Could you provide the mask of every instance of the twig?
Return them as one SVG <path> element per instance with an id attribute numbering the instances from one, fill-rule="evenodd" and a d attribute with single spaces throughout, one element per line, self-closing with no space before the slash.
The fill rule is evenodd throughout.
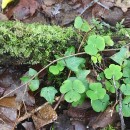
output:
<path id="1" fill-rule="evenodd" d="M 64 95 L 63 93 L 60 97 L 60 98 L 54 108 L 54 110 L 56 110 L 62 100 L 64 96 Z"/>
<path id="2" fill-rule="evenodd" d="M 121 130 L 125 130 L 125 125 L 122 111 L 122 93 L 120 89 L 119 98 L 119 114 L 121 122 Z"/>
<path id="3" fill-rule="evenodd" d="M 31 117 L 33 114 L 37 112 L 43 108 L 48 104 L 50 104 L 48 102 L 44 104 L 33 110 L 29 113 L 27 113 L 22 117 L 21 117 L 17 120 L 17 124 L 26 119 Z"/>
<path id="4" fill-rule="evenodd" d="M 93 5 L 99 1 L 100 0 L 94 0 L 90 2 L 83 10 L 80 14 L 81 15 L 88 9 L 93 6 Z"/>
<path id="5" fill-rule="evenodd" d="M 0 100 L 6 97 L 17 90 L 24 86 L 28 84 L 38 75 L 44 70 L 50 66 L 51 65 L 58 61 L 68 58 L 74 56 L 86 54 L 85 52 L 82 52 L 74 54 L 67 56 L 65 56 L 61 58 L 55 60 L 50 63 L 43 68 L 36 74 L 27 82 L 26 83 L 21 85 L 15 89 L 1 97 Z"/>
<path id="6" fill-rule="evenodd" d="M 118 102 L 118 99 L 119 95 L 118 91 L 115 80 L 114 76 L 112 76 L 113 83 L 116 93 L 116 102 Z"/>

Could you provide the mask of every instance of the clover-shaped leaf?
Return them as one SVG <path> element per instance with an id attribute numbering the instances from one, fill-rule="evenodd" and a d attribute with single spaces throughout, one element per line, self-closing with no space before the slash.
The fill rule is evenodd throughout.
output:
<path id="1" fill-rule="evenodd" d="M 106 88 L 109 92 L 114 93 L 115 93 L 115 88 L 113 82 L 114 81 L 110 81 L 106 80 L 105 83 Z M 115 80 L 116 87 L 119 88 L 119 83 L 116 81 Z"/>
<path id="2" fill-rule="evenodd" d="M 122 76 L 123 75 L 121 71 L 121 67 L 117 65 L 113 64 L 112 64 L 109 66 L 110 67 L 104 70 L 105 76 L 107 79 L 112 79 L 114 77 L 115 80 L 119 80 Z"/>
<path id="3" fill-rule="evenodd" d="M 122 104 L 122 112 L 124 117 L 130 117 L 130 96 L 127 96 L 123 99 Z M 119 111 L 119 105 L 117 105 L 116 110 Z"/>
<path id="4" fill-rule="evenodd" d="M 87 32 L 91 29 L 90 28 L 89 24 L 85 21 L 79 16 L 78 15 L 75 19 L 74 23 L 74 27 L 85 32 Z"/>
<path id="5" fill-rule="evenodd" d="M 106 91 L 103 87 L 102 89 L 102 84 L 100 83 L 91 83 L 89 86 L 90 91 L 89 89 L 86 93 L 88 97 L 92 100 L 103 99 L 106 93 Z"/>
<path id="6" fill-rule="evenodd" d="M 40 83 L 38 79 L 35 79 L 30 81 L 29 87 L 31 90 L 32 91 L 36 91 L 39 87 Z"/>
<path id="7" fill-rule="evenodd" d="M 88 32 L 90 30 L 90 26 L 85 20 L 81 27 L 81 30 L 85 32 Z"/>
<path id="8" fill-rule="evenodd" d="M 73 82 L 70 80 L 65 80 L 60 88 L 60 92 L 64 94 L 70 91 L 71 89 L 72 91 L 72 87 L 73 83 L 72 85 Z"/>
<path id="9" fill-rule="evenodd" d="M 77 92 L 72 90 L 65 94 L 65 97 L 64 97 L 66 101 L 72 103 L 70 102 L 75 102 L 79 100 L 81 97 L 81 95 Z"/>
<path id="10" fill-rule="evenodd" d="M 40 96 L 45 98 L 48 102 L 52 104 L 54 100 L 55 95 L 57 92 L 57 90 L 52 86 L 48 86 L 50 87 L 45 87 L 41 89 Z"/>
<path id="11" fill-rule="evenodd" d="M 101 63 L 102 57 L 100 54 L 95 54 L 97 55 L 91 56 L 91 60 L 94 61 L 92 62 L 96 64 L 97 62 Z"/>
<path id="12" fill-rule="evenodd" d="M 100 51 L 104 50 L 105 46 L 105 43 L 104 38 L 98 35 L 93 35 L 89 36 L 87 43 L 89 44 L 85 46 L 85 52 L 90 55 L 95 55 L 99 52 L 97 51 Z"/>
<path id="13" fill-rule="evenodd" d="M 73 81 L 73 88 L 76 92 L 80 93 L 84 93 L 85 92 L 85 88 L 84 84 L 79 80 L 77 79 Z"/>
<path id="14" fill-rule="evenodd" d="M 115 45 L 114 44 L 114 43 L 110 36 L 106 36 L 102 37 L 104 38 L 106 45 L 111 46 Z"/>
<path id="15" fill-rule="evenodd" d="M 62 86 L 60 88 L 60 92 L 64 94 L 65 94 L 65 100 L 68 102 L 75 102 L 79 100 L 81 96 L 80 95 L 85 92 L 86 88 L 82 82 L 74 77 L 70 77 L 69 79 L 64 81 Z M 78 97 L 75 97 L 76 96 Z"/>
<path id="16" fill-rule="evenodd" d="M 60 64 L 57 63 L 57 65 L 53 65 L 49 67 L 49 70 L 52 74 L 57 75 L 64 69 L 64 66 Z"/>
<path id="17" fill-rule="evenodd" d="M 29 68 L 29 76 L 33 76 L 37 74 L 38 72 L 35 70 L 31 68 Z"/>
<path id="18" fill-rule="evenodd" d="M 105 110 L 109 103 L 109 95 L 107 94 L 106 93 L 103 99 L 93 100 L 91 100 L 91 104 L 94 111 L 99 112 L 103 112 Z"/>
<path id="19" fill-rule="evenodd" d="M 125 84 L 127 85 L 123 84 L 122 83 L 120 90 L 121 88 L 122 93 L 125 95 L 130 95 L 130 84 Z"/>

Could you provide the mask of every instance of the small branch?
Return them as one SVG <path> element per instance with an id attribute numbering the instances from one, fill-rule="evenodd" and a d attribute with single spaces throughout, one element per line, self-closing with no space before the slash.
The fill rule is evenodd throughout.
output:
<path id="1" fill-rule="evenodd" d="M 48 102 L 44 104 L 33 110 L 29 113 L 27 113 L 22 117 L 21 117 L 17 120 L 17 124 L 26 119 L 31 117 L 32 115 L 40 110 L 45 107 L 48 103 Z"/>
<path id="2" fill-rule="evenodd" d="M 119 100 L 119 114 L 121 122 L 121 130 L 125 130 L 125 125 L 122 111 L 122 93 L 120 89 Z"/>
<path id="3" fill-rule="evenodd" d="M 79 53 L 74 54 L 67 56 L 63 57 L 55 60 L 50 63 L 43 68 L 35 75 L 27 82 L 24 84 L 23 84 L 10 92 L 0 98 L 0 100 L 8 96 L 12 93 L 24 86 L 28 84 L 37 76 L 44 70 L 50 66 L 51 65 L 58 61 L 71 57 L 81 55 L 86 54 L 86 52 L 81 52 Z"/>
<path id="4" fill-rule="evenodd" d="M 118 102 L 118 99 L 119 95 L 118 91 L 115 80 L 114 75 L 112 78 L 114 87 L 116 92 L 116 102 Z"/>
<path id="5" fill-rule="evenodd" d="M 90 2 L 83 10 L 80 14 L 81 15 L 88 9 L 90 8 L 100 0 L 94 0 Z"/>

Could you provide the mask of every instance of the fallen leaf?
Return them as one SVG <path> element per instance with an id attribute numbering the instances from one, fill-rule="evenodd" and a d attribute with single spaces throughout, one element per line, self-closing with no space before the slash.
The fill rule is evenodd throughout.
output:
<path id="1" fill-rule="evenodd" d="M 6 97 L 0 100 L 0 106 L 4 107 L 13 108 L 19 110 L 20 110 L 21 105 L 20 104 L 16 102 L 15 97 Z"/>
<path id="2" fill-rule="evenodd" d="M 57 115 L 55 111 L 49 104 L 45 104 L 45 106 L 36 113 L 34 113 L 36 114 L 32 116 L 33 121 L 35 125 L 36 129 L 39 129 L 44 126 L 50 123 L 51 123 L 57 119 Z"/>
<path id="3" fill-rule="evenodd" d="M 108 107 L 104 112 L 99 114 L 99 116 L 97 116 L 97 118 L 91 122 L 90 120 L 89 126 L 93 128 L 94 129 L 100 128 L 104 128 L 109 125 L 113 124 L 120 120 L 119 117 L 118 113 L 114 110 L 113 112 L 111 107 Z"/>
<path id="4" fill-rule="evenodd" d="M 27 18 L 33 15 L 34 15 L 34 14 L 36 11 L 38 7 L 38 2 L 35 0 L 20 0 L 20 1 L 16 6 L 12 8 L 11 6 L 6 13 L 7 17 L 10 18 L 13 16 L 14 19 L 22 20 Z"/>

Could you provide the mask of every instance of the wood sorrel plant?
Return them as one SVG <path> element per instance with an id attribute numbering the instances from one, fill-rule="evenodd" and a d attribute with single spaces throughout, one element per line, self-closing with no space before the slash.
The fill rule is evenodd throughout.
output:
<path id="1" fill-rule="evenodd" d="M 69 47 L 64 54 L 64 57 L 59 55 L 55 55 L 56 60 L 50 64 L 46 67 L 45 68 L 49 67 L 49 71 L 54 75 L 58 75 L 62 73 L 64 70 L 66 68 L 72 71 L 73 75 L 71 78 L 71 76 L 62 83 L 59 90 L 58 90 L 53 86 L 47 86 L 42 88 L 41 93 L 40 95 L 46 99 L 49 103 L 53 103 L 54 101 L 55 95 L 58 91 L 64 94 L 64 98 L 67 102 L 72 103 L 73 106 L 83 103 L 86 98 L 89 98 L 91 101 L 91 105 L 93 109 L 97 112 L 101 112 L 105 110 L 107 108 L 111 101 L 111 97 L 110 96 L 111 94 L 115 94 L 116 98 L 115 102 L 112 106 L 116 106 L 116 110 L 120 112 L 120 107 L 122 107 L 121 111 L 123 116 L 128 117 L 130 117 L 130 64 L 129 55 L 130 57 L 129 49 L 127 45 L 121 47 L 117 53 L 110 57 L 108 57 L 114 61 L 111 64 L 106 67 L 101 68 L 100 71 L 101 72 L 97 71 L 97 78 L 96 82 L 90 83 L 86 80 L 87 75 L 91 72 L 89 68 L 87 67 L 85 63 L 88 62 L 94 66 L 103 65 L 103 61 L 102 52 L 106 50 L 105 49 L 109 47 L 114 46 L 114 42 L 111 38 L 111 36 L 104 33 L 106 35 L 100 34 L 100 35 L 96 32 L 90 31 L 95 27 L 90 26 L 87 22 L 80 17 L 79 16 L 75 18 L 74 26 L 80 33 L 81 34 L 85 33 L 86 34 L 84 35 L 88 37 L 83 37 L 84 40 L 80 46 L 83 48 L 80 48 L 86 52 L 81 54 L 85 54 L 90 56 L 90 61 L 86 60 L 86 58 L 81 57 L 81 55 L 76 54 L 76 50 L 74 46 Z M 38 77 L 35 77 L 35 79 L 31 80 L 29 84 L 29 88 L 33 91 L 37 90 L 39 86 Z M 36 74 L 36 71 L 32 69 L 29 70 L 29 74 L 27 77 L 23 77 L 20 79 L 24 82 L 28 81 L 33 76 Z M 122 93 L 123 95 L 123 99 L 121 102 L 119 94 Z M 53 65 L 51 64 L 56 63 Z"/>

